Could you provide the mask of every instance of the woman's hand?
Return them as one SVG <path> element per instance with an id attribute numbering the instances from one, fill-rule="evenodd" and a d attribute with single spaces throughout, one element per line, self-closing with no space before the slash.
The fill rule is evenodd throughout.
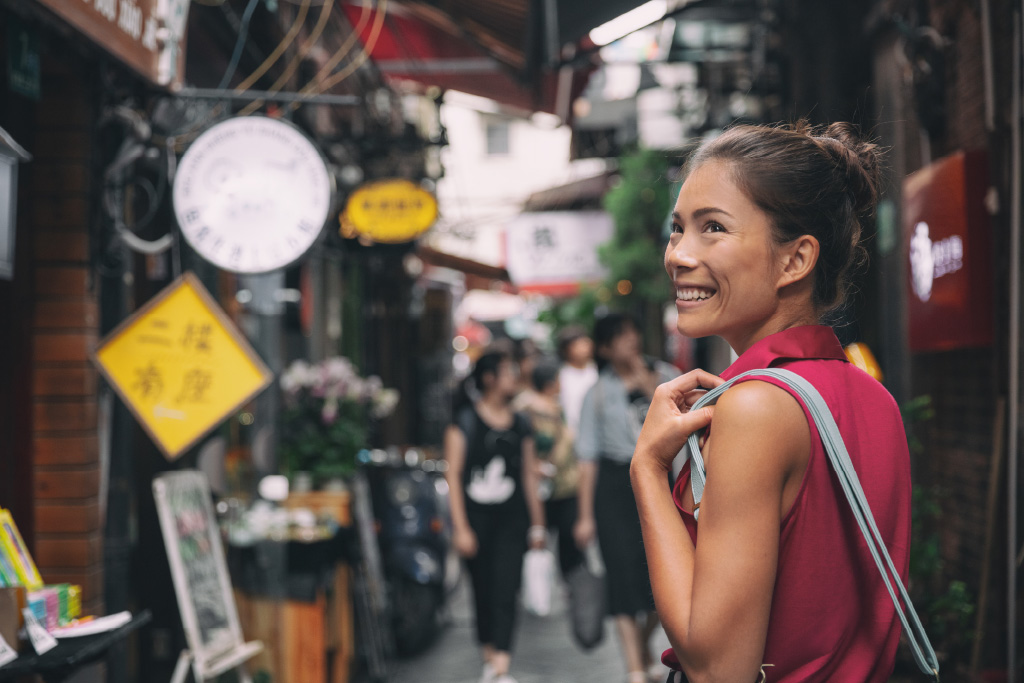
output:
<path id="1" fill-rule="evenodd" d="M 476 535 L 470 527 L 456 527 L 453 531 L 453 545 L 457 553 L 463 558 L 468 559 L 475 557 L 478 550 L 478 543 Z"/>
<path id="2" fill-rule="evenodd" d="M 713 388 L 725 382 L 721 378 L 698 369 L 660 385 L 655 392 L 636 446 L 633 464 L 643 466 L 655 466 L 666 471 L 671 470 L 673 460 L 682 448 L 690 434 L 710 424 L 714 409 L 711 405 L 690 413 L 690 408 L 704 393 L 702 389 Z"/>
<path id="3" fill-rule="evenodd" d="M 593 541 L 596 535 L 596 525 L 593 517 L 580 517 L 574 525 L 573 534 L 577 547 L 582 550 L 586 549 Z"/>

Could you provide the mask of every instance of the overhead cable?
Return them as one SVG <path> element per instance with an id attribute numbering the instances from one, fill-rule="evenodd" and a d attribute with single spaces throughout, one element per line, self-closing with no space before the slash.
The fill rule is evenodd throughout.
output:
<path id="1" fill-rule="evenodd" d="M 305 58 L 324 30 L 331 15 L 335 0 L 324 0 L 321 4 L 321 11 L 317 21 L 311 33 L 303 42 L 282 73 L 269 88 L 269 92 L 277 93 L 286 82 L 290 79 L 301 62 Z M 250 103 L 239 112 L 239 116 L 247 116 L 263 106 L 265 100 L 257 100 Z"/>
<path id="2" fill-rule="evenodd" d="M 310 6 L 310 0 L 303 0 L 297 14 L 289 30 L 271 54 L 247 77 L 234 89 L 236 93 L 243 92 L 250 87 L 261 77 L 265 74 L 291 44 L 300 31 L 304 22 Z"/>
<path id="3" fill-rule="evenodd" d="M 218 88 L 222 89 L 226 89 L 234 75 L 241 57 L 242 50 L 248 37 L 248 29 L 251 18 L 260 0 L 250 0 L 242 16 L 239 32 L 229 64 L 223 75 Z"/>

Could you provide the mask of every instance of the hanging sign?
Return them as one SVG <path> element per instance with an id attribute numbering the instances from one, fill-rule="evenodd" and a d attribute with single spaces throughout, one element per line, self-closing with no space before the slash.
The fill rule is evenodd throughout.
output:
<path id="1" fill-rule="evenodd" d="M 165 289 L 107 337 L 97 351 L 95 359 L 101 371 L 168 459 L 175 459 L 229 415 L 271 383 L 273 375 L 197 279 L 189 272 Z"/>
<path id="2" fill-rule="evenodd" d="M 333 177 L 316 146 L 295 126 L 286 122 L 262 116 L 232 118 L 210 127 L 188 148 L 178 167 L 173 186 L 173 205 L 182 233 L 191 246 L 205 259 L 224 270 L 248 274 L 262 273 L 284 268 L 299 259 L 316 242 L 330 214 L 333 192 Z"/>
<path id="3" fill-rule="evenodd" d="M 912 351 L 932 351 L 987 346 L 992 343 L 994 326 L 992 317 L 991 220 L 984 206 L 984 197 L 988 187 L 988 168 L 986 156 L 980 152 L 959 152 L 934 162 L 911 174 L 903 181 L 902 200 L 902 222 L 908 281 L 909 346 Z"/>
<path id="4" fill-rule="evenodd" d="M 184 63 L 184 37 L 186 29 L 189 0 L 91 0 L 71 2 L 67 0 L 37 0 L 42 4 L 135 71 L 159 86 L 180 87 L 183 81 Z"/>
<path id="5" fill-rule="evenodd" d="M 346 237 L 365 236 L 377 242 L 392 243 L 408 242 L 428 230 L 434 223 L 438 215 L 437 201 L 431 193 L 410 181 L 401 179 L 389 179 L 364 184 L 351 195 L 344 211 L 340 217 L 342 235 Z"/>
<path id="6" fill-rule="evenodd" d="M 614 222 L 608 213 L 599 211 L 523 212 L 506 223 L 507 268 L 513 284 L 525 291 L 534 291 L 557 296 L 571 296 L 577 294 L 580 283 L 595 283 L 606 277 L 607 271 L 598 258 L 598 246 L 614 237 Z"/>
<path id="7" fill-rule="evenodd" d="M 7 66 L 8 87 L 11 91 L 37 101 L 41 98 L 41 67 L 39 34 L 35 29 L 21 22 L 14 16 L 8 16 L 7 43 L 8 43 Z"/>

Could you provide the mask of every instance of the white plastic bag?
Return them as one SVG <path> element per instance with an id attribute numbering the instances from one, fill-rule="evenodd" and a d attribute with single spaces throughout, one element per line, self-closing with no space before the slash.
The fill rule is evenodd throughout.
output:
<path id="1" fill-rule="evenodd" d="M 553 588 L 555 575 L 555 559 L 553 553 L 546 549 L 529 549 L 525 555 L 523 567 L 523 600 L 525 609 L 531 614 L 543 617 L 551 613 Z"/>

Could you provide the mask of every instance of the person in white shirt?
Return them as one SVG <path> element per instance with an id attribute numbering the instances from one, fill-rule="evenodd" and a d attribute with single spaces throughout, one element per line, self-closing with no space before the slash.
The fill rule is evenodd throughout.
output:
<path id="1" fill-rule="evenodd" d="M 557 343 L 558 353 L 562 363 L 559 373 L 560 393 L 560 401 L 565 414 L 567 423 L 574 434 L 578 434 L 580 418 L 584 397 L 597 380 L 598 372 L 593 359 L 594 345 L 584 328 L 577 326 L 568 326 L 559 333 Z"/>

